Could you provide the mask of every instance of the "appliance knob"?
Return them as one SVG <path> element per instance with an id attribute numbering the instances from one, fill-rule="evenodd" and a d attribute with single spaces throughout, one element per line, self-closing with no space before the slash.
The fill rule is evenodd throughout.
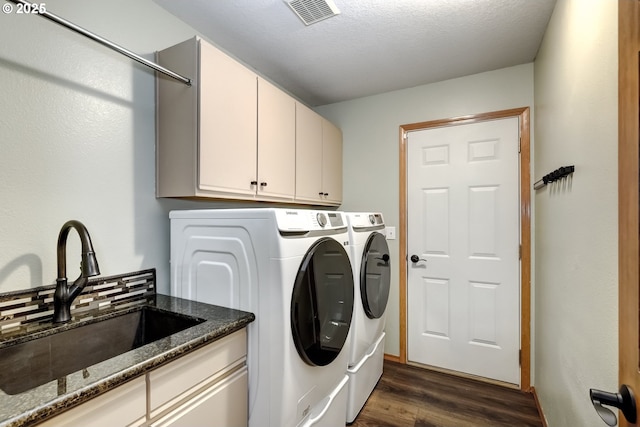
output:
<path id="1" fill-rule="evenodd" d="M 369 215 L 369 220 L 370 224 L 374 225 L 375 223 L 375 219 L 374 215 Z"/>
<path id="2" fill-rule="evenodd" d="M 324 213 L 318 213 L 316 217 L 319 225 L 322 227 L 324 227 L 327 223 L 327 219 Z"/>

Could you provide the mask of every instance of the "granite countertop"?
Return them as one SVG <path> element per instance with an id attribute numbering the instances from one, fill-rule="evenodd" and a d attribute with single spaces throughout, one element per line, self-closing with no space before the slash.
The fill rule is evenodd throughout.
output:
<path id="1" fill-rule="evenodd" d="M 61 380 L 54 380 L 19 394 L 9 395 L 0 389 L 0 427 L 28 426 L 33 425 L 109 390 L 209 343 L 228 335 L 245 327 L 256 318 L 252 313 L 201 303 L 163 295 L 158 295 L 145 305 L 159 309 L 203 319 L 202 323 L 182 331 L 68 375 Z M 92 322 L 138 310 L 140 306 L 127 309 L 111 310 L 92 310 L 74 319 L 68 324 L 55 327 L 50 323 L 41 327 L 37 331 L 30 330 L 27 335 L 14 335 L 8 338 L 0 338 L 0 349 L 31 339 L 48 335 L 88 322 Z"/>

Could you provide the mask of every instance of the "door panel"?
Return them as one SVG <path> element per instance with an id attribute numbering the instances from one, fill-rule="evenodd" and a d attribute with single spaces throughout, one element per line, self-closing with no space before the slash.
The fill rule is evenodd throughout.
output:
<path id="1" fill-rule="evenodd" d="M 640 174 L 638 143 L 640 132 L 639 82 L 640 20 L 640 3 L 636 0 L 622 0 L 618 2 L 619 26 L 619 140 L 618 144 L 619 160 L 619 325 L 619 381 L 632 389 L 637 397 L 640 393 L 640 321 L 639 316 L 640 302 L 639 285 L 640 281 L 639 200 L 640 187 L 638 178 Z M 637 425 L 627 421 L 621 412 L 618 416 L 620 426 Z"/>
<path id="2" fill-rule="evenodd" d="M 303 260 L 295 281 L 291 304 L 291 320 L 293 339 L 300 357 L 308 364 L 314 366 L 325 366 L 332 362 L 338 355 L 344 346 L 352 320 L 354 298 L 353 275 L 348 255 L 341 244 L 330 238 L 324 238 L 317 241 L 308 251 Z"/>
<path id="3" fill-rule="evenodd" d="M 410 361 L 516 384 L 520 383 L 519 353 L 520 345 L 519 184 L 518 155 L 519 121 L 515 117 L 469 124 L 416 131 L 409 134 L 407 156 L 407 223 L 408 229 L 407 252 L 416 259 L 408 264 L 408 357 Z"/>
<path id="4" fill-rule="evenodd" d="M 198 183 L 200 189 L 245 195 L 255 195 L 255 189 L 250 183 L 256 180 L 257 137 L 257 75 L 236 61 L 208 43 L 200 42 L 200 55 L 199 100 L 200 104 L 199 121 Z"/>
<path id="5" fill-rule="evenodd" d="M 291 97 L 263 79 L 258 77 L 258 122 L 257 187 L 259 196 L 266 197 L 293 199 L 295 190 L 295 100 Z"/>
<path id="6" fill-rule="evenodd" d="M 296 161 L 295 196 L 295 200 L 317 202 L 321 200 L 323 167 L 322 164 L 323 152 L 322 129 L 322 117 L 309 108 L 299 103 L 296 103 L 296 136 L 295 157 Z"/>
<path id="7" fill-rule="evenodd" d="M 361 270 L 360 285 L 360 293 L 364 311 L 368 318 L 373 319 L 377 319 L 382 317 L 385 311 L 388 299 L 390 288 L 390 273 L 389 250 L 385 237 L 381 234 L 377 232 L 373 232 L 369 237 L 365 245 L 364 250 Z"/>

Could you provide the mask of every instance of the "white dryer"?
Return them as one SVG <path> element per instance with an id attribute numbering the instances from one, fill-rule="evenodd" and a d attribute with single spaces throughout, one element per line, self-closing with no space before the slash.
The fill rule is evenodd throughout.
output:
<path id="1" fill-rule="evenodd" d="M 348 338 L 354 303 L 354 280 L 349 256 L 345 248 L 349 243 L 346 219 L 341 212 L 265 208 L 261 209 L 214 209 L 171 212 L 171 265 L 172 295 L 179 297 L 253 312 L 257 319 L 248 326 L 249 411 L 249 427 L 341 426 L 345 424 L 347 399 L 349 344 Z"/>
<path id="2" fill-rule="evenodd" d="M 349 384 L 347 415 L 347 422 L 352 423 L 364 405 L 382 375 L 384 354 L 385 326 L 385 314 L 390 288 L 390 261 L 389 250 L 384 233 L 385 226 L 382 213 L 350 213 L 345 213 L 349 227 L 350 243 L 350 253 L 355 282 L 354 313 L 350 335 L 351 345 L 348 370 Z"/>

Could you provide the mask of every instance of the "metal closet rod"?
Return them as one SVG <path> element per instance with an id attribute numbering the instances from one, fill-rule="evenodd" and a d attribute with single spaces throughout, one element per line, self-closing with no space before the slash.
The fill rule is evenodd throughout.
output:
<path id="1" fill-rule="evenodd" d="M 106 39 L 70 22 L 46 10 L 41 10 L 37 14 L 42 17 L 48 19 L 54 22 L 91 39 L 140 63 L 168 76 L 182 82 L 188 86 L 191 86 L 191 79 L 183 76 L 144 58 Z M 16 4 L 22 4 L 32 10 L 40 10 L 37 5 L 24 0 L 6 0 Z"/>

